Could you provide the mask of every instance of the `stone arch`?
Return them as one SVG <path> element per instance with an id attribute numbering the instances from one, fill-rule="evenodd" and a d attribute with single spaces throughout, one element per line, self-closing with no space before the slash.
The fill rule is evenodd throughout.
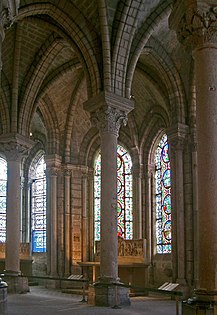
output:
<path id="1" fill-rule="evenodd" d="M 25 135 L 29 133 L 29 126 L 33 108 L 37 93 L 43 81 L 46 72 L 50 64 L 62 49 L 61 41 L 58 38 L 51 36 L 41 49 L 41 53 L 38 54 L 40 60 L 36 60 L 36 64 L 34 63 L 29 70 L 28 74 L 25 79 L 23 83 L 22 89 L 25 91 L 24 94 L 21 94 L 19 122 L 19 126 L 18 129 L 20 133 Z"/>
<path id="2" fill-rule="evenodd" d="M 129 98 L 130 95 L 126 95 L 126 89 L 127 67 L 128 61 L 131 47 L 136 30 L 136 23 L 138 15 L 142 6 L 142 1 L 133 6 L 133 1 L 128 0 L 126 1 L 120 1 L 119 5 L 116 11 L 116 21 L 118 21 L 113 28 L 115 31 L 113 34 L 113 49 L 111 69 L 112 77 L 112 88 L 114 93 Z"/>
<path id="3" fill-rule="evenodd" d="M 10 132 L 11 124 L 10 119 L 9 108 L 8 104 L 10 99 L 9 90 L 10 90 L 9 83 L 3 71 L 1 73 L 2 80 L 2 84 L 0 96 L 1 101 L 0 102 L 0 132 L 5 134 L 9 132 Z"/>
<path id="4" fill-rule="evenodd" d="M 149 38 L 153 32 L 155 27 L 156 27 L 161 20 L 168 16 L 169 12 L 171 9 L 172 1 L 170 0 L 166 0 L 162 2 L 159 5 L 141 26 L 134 39 L 132 45 L 129 58 L 126 80 L 126 97 L 130 97 L 131 93 L 131 89 L 132 81 L 134 73 L 139 57 Z M 158 12 L 158 16 L 156 18 L 156 12 Z M 155 21 L 154 25 L 153 21 Z"/>
<path id="5" fill-rule="evenodd" d="M 90 95 L 94 95 L 98 93 L 101 87 L 101 79 L 100 72 L 98 66 L 96 55 L 101 55 L 97 51 L 96 43 L 100 42 L 97 34 L 89 29 L 85 19 L 81 12 L 71 3 L 72 7 L 71 13 L 79 20 L 79 25 L 75 20 L 70 18 L 68 14 L 54 5 L 50 3 L 34 3 L 36 4 L 31 4 L 24 7 L 19 10 L 19 14 L 17 18 L 17 21 L 24 19 L 24 18 L 32 16 L 47 15 L 56 22 L 54 24 L 58 25 L 60 30 L 63 29 L 66 34 L 66 36 L 71 42 L 76 43 L 77 51 L 90 76 L 89 85 L 89 91 Z"/>
<path id="6" fill-rule="evenodd" d="M 170 116 L 171 122 L 175 123 L 178 122 L 185 123 L 187 114 L 186 105 L 186 98 L 183 83 L 179 73 L 177 70 L 175 65 L 170 57 L 166 51 L 161 44 L 152 37 L 151 37 L 148 43 L 149 43 L 152 48 L 145 48 L 144 51 L 145 54 L 149 54 L 152 62 L 152 66 L 156 69 L 156 73 L 159 73 L 159 78 L 163 85 L 163 81 L 164 82 L 167 92 L 169 102 L 170 110 Z"/>
<path id="7" fill-rule="evenodd" d="M 64 138 L 65 144 L 65 150 L 64 155 L 65 159 L 65 163 L 69 163 L 70 159 L 71 149 L 71 143 L 73 131 L 74 113 L 77 102 L 78 104 L 79 98 L 79 94 L 78 94 L 81 87 L 84 82 L 84 77 L 83 72 L 80 76 L 79 81 L 78 81 L 74 90 L 71 97 L 70 105 L 67 116 L 67 119 L 65 131 L 65 140 Z"/>
<path id="8" fill-rule="evenodd" d="M 42 99 L 39 105 L 39 110 L 40 110 L 43 121 L 44 122 L 47 133 L 46 145 L 45 149 L 46 155 L 53 154 L 59 154 L 60 152 L 60 133 L 58 125 L 58 120 L 55 113 L 51 100 L 47 97 L 46 97 Z"/>
<path id="9" fill-rule="evenodd" d="M 150 110 L 148 114 L 145 118 L 142 129 L 141 130 L 141 140 L 140 145 L 141 157 L 141 161 L 146 161 L 147 165 L 150 161 L 150 151 L 152 147 L 154 141 L 160 132 L 164 129 L 166 129 L 169 124 L 169 121 L 167 113 L 161 107 L 157 106 Z"/>

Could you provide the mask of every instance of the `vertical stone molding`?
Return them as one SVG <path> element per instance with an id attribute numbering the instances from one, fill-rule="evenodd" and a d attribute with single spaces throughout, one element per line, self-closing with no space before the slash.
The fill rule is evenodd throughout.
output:
<path id="1" fill-rule="evenodd" d="M 6 157 L 7 161 L 8 173 L 7 199 L 6 228 L 6 252 L 5 265 L 6 273 L 11 273 L 15 275 L 20 273 L 20 265 L 19 250 L 21 238 L 20 230 L 21 230 L 21 187 L 21 161 L 23 157 L 27 154 L 32 144 L 30 140 L 18 135 L 6 135 L 0 137 L 0 141 L 1 149 L 4 153 Z"/>
<path id="2" fill-rule="evenodd" d="M 184 144 L 188 133 L 188 126 L 179 123 L 175 126 L 174 126 L 167 130 L 170 154 L 170 159 L 172 172 L 171 173 L 172 197 L 172 203 L 173 239 L 173 258 L 172 256 L 174 270 L 176 270 L 176 274 L 174 276 L 176 281 L 182 285 L 186 285 L 186 265 L 185 261 L 186 257 L 185 248 L 185 222 L 184 199 L 184 187 L 183 168 L 184 164 L 183 157 Z"/>
<path id="3" fill-rule="evenodd" d="M 57 276 L 58 272 L 58 265 L 57 258 L 58 260 L 57 249 L 58 240 L 57 219 L 57 184 L 58 174 L 60 170 L 61 164 L 61 160 L 59 156 L 45 156 L 46 167 L 47 187 L 47 253 L 48 251 L 47 272 L 52 276 Z"/>
<path id="4" fill-rule="evenodd" d="M 195 65 L 196 103 L 197 154 L 198 174 L 198 233 L 199 237 L 198 260 L 198 287 L 206 289 L 208 291 L 212 291 L 217 289 L 217 223 L 215 210 L 217 201 L 216 184 L 217 186 L 217 172 L 216 174 L 217 162 L 216 156 L 217 148 L 217 137 L 216 139 L 217 127 L 216 121 L 217 113 L 217 75 L 217 5 L 212 1 L 190 1 L 184 0 L 174 2 L 172 13 L 170 17 L 170 25 L 177 33 L 180 42 L 193 51 L 193 56 Z"/>
<path id="5" fill-rule="evenodd" d="M 134 205 L 134 209 L 136 212 L 137 213 L 133 213 L 135 218 L 134 220 L 133 233 L 133 237 L 136 239 L 140 239 L 143 237 L 142 232 L 142 224 L 143 220 L 142 215 L 142 165 L 135 168 L 133 168 L 133 191 L 134 197 L 133 195 Z"/>
<path id="6" fill-rule="evenodd" d="M 64 274 L 67 278 L 70 274 L 71 270 L 70 271 L 71 261 L 71 209 L 71 170 L 67 168 L 65 168 L 64 173 Z"/>
<path id="7" fill-rule="evenodd" d="M 89 233 L 88 243 L 89 253 L 89 257 L 90 261 L 93 261 L 94 257 L 94 198 L 88 198 L 87 206 L 88 208 L 88 217 L 89 227 L 88 225 Z M 88 175 L 87 181 L 88 179 L 88 196 L 94 196 L 94 169 L 90 169 L 90 167 L 88 173 L 87 177 Z"/>
<path id="8" fill-rule="evenodd" d="M 88 167 L 83 167 L 82 170 L 82 260 L 84 261 L 88 261 L 88 251 L 89 247 L 88 246 L 88 230 L 89 232 L 88 225 L 88 213 L 87 208 L 88 192 L 87 194 L 88 188 Z"/>
<path id="9" fill-rule="evenodd" d="M 133 109 L 133 102 L 108 92 L 103 92 L 85 103 L 85 109 L 90 112 L 92 123 L 99 129 L 101 140 L 101 233 L 100 242 L 101 246 L 100 267 L 100 283 L 109 285 L 118 282 L 118 248 L 117 225 L 117 140 L 120 127 L 122 123 L 126 123 L 126 116 L 129 111 Z M 96 291 L 96 304 L 101 305 L 110 305 L 115 302 L 113 301 L 114 296 L 107 287 L 104 297 L 100 296 L 98 287 Z"/>
<path id="10" fill-rule="evenodd" d="M 153 238 L 152 232 L 152 228 L 150 228 L 153 224 L 152 220 L 153 214 L 153 190 L 154 180 L 155 168 L 155 164 L 148 164 L 147 166 L 146 164 L 146 168 L 145 175 L 146 173 L 145 180 L 145 186 L 146 206 L 146 215 L 144 219 L 145 223 L 145 231 L 146 235 L 145 235 L 147 242 L 147 263 L 151 263 L 153 249 L 152 246 L 152 236 Z"/>

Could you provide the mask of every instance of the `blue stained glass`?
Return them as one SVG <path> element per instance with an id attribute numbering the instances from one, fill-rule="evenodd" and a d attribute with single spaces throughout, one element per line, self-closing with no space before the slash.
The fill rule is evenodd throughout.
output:
<path id="1" fill-rule="evenodd" d="M 117 225 L 118 235 L 126 239 L 132 239 L 133 235 L 133 222 L 132 207 L 133 209 L 132 200 L 132 163 L 130 155 L 128 153 L 122 146 L 118 145 L 117 150 L 117 221 L 118 219 Z M 101 182 L 100 183 L 101 175 L 101 154 L 99 153 L 95 163 L 94 189 L 94 227 L 95 233 L 94 231 L 95 240 L 100 240 L 100 204 Z"/>
<path id="2" fill-rule="evenodd" d="M 46 252 L 46 179 L 45 172 L 46 166 L 43 155 L 38 161 L 35 166 L 33 183 L 32 184 L 32 201 L 31 199 L 32 205 L 32 244 L 33 244 L 32 248 L 33 252 Z"/>
<path id="3" fill-rule="evenodd" d="M 156 150 L 155 155 L 155 181 L 156 193 L 155 197 L 156 209 L 156 233 L 157 253 L 160 254 L 171 253 L 172 247 L 172 239 L 171 232 L 172 228 L 171 217 L 171 175 L 169 155 L 169 147 L 167 137 L 165 133 L 161 139 Z"/>
<path id="4" fill-rule="evenodd" d="M 6 207 L 7 189 L 7 164 L 6 160 L 0 157 L 0 242 L 5 242 L 6 240 Z"/>

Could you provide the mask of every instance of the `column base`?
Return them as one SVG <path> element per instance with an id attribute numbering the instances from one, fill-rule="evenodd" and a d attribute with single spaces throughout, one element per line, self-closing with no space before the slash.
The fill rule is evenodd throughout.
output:
<path id="1" fill-rule="evenodd" d="M 7 271 L 5 271 L 4 274 L 1 275 L 3 279 L 7 284 L 8 285 L 7 290 L 8 293 L 25 293 L 29 292 L 28 278 L 26 277 L 21 277 L 18 273 Z"/>
<path id="2" fill-rule="evenodd" d="M 96 306 L 116 307 L 119 306 L 130 306 L 129 290 L 128 288 L 109 283 L 103 283 L 99 282 L 92 285 L 90 285 L 88 291 L 88 304 Z"/>
<path id="3" fill-rule="evenodd" d="M 199 289 L 194 291 L 195 292 L 195 296 L 187 300 L 182 302 L 182 315 L 196 315 L 200 314 L 201 315 L 217 315 L 217 306 L 216 302 L 217 292 L 216 290 L 208 292 L 207 290 L 203 290 Z"/>

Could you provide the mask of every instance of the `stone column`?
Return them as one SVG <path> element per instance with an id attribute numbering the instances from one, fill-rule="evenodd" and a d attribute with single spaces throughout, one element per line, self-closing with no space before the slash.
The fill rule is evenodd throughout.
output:
<path id="1" fill-rule="evenodd" d="M 156 164 L 147 164 L 145 174 L 146 174 L 145 179 L 145 188 L 146 208 L 145 226 L 145 230 L 147 249 L 147 264 L 151 264 L 152 260 L 153 251 L 152 244 L 153 232 L 151 227 L 153 226 L 152 217 L 153 219 L 153 196 L 155 193 L 153 190 L 154 181 L 155 165 Z"/>
<path id="2" fill-rule="evenodd" d="M 8 171 L 7 180 L 7 201 L 6 224 L 6 242 L 5 265 L 5 275 L 8 276 L 7 281 L 9 286 L 7 291 L 17 293 L 20 291 L 28 291 L 28 288 L 24 288 L 21 283 L 16 276 L 20 275 L 20 259 L 19 254 L 21 238 L 21 191 L 21 159 L 25 156 L 32 145 L 32 141 L 21 136 L 16 134 L 11 134 L 7 135 L 2 135 L 0 138 L 0 144 L 1 148 L 5 155 L 7 160 L 7 167 Z"/>
<path id="3" fill-rule="evenodd" d="M 174 275 L 174 280 L 181 285 L 186 286 L 186 269 L 185 238 L 185 220 L 184 197 L 184 179 L 183 177 L 184 173 L 183 168 L 184 164 L 183 157 L 184 143 L 188 130 L 188 126 L 178 123 L 177 125 L 167 130 L 170 154 L 170 160 L 172 172 L 171 171 L 172 199 L 172 215 L 173 227 L 172 229 L 173 233 L 172 237 L 173 241 L 172 247 L 173 245 L 172 256 L 173 266 L 176 271 Z"/>
<path id="4" fill-rule="evenodd" d="M 100 248 L 100 272 L 99 287 L 95 286 L 96 294 L 94 304 L 99 305 L 108 305 L 106 306 L 117 304 L 115 300 L 115 296 L 121 304 L 129 304 L 128 296 L 121 293 L 120 287 L 112 286 L 111 285 L 119 281 L 118 274 L 118 248 L 117 225 L 117 140 L 121 124 L 125 122 L 126 124 L 126 115 L 133 107 L 132 101 L 123 98 L 107 92 L 103 92 L 93 99 L 89 100 L 85 105 L 85 109 L 91 113 L 91 118 L 94 125 L 98 127 L 101 139 L 101 215 Z"/>
<path id="5" fill-rule="evenodd" d="M 179 40 L 187 47 L 192 49 L 195 65 L 196 103 L 197 152 L 198 164 L 198 216 L 199 252 L 199 270 L 198 275 L 199 287 L 204 289 L 203 292 L 212 292 L 217 290 L 217 219 L 216 215 L 217 193 L 216 189 L 217 183 L 217 136 L 216 138 L 217 130 L 217 67 L 217 5 L 212 1 L 205 0 L 201 1 L 197 0 L 193 1 L 175 1 L 172 13 L 170 17 L 170 26 L 177 31 Z"/>
<path id="6" fill-rule="evenodd" d="M 88 173 L 88 168 L 83 168 L 82 171 L 82 261 L 84 261 L 84 262 L 88 260 L 88 231 L 89 231 L 88 227 L 88 223 L 87 204 L 87 199 L 88 201 L 87 192 Z"/>
<path id="7" fill-rule="evenodd" d="M 94 215 L 93 211 L 94 207 L 94 202 L 93 198 L 89 198 L 88 203 L 88 210 L 89 208 L 88 216 L 89 228 L 88 226 L 89 232 L 89 239 L 88 237 L 89 243 L 88 241 L 89 257 L 90 261 L 93 261 L 94 257 Z M 88 195 L 90 196 L 94 196 L 94 171 L 93 169 L 89 169 L 88 176 Z"/>
<path id="8" fill-rule="evenodd" d="M 59 156 L 45 156 L 46 167 L 47 183 L 47 254 L 48 252 L 47 259 L 47 270 L 48 274 L 55 277 L 58 273 L 58 262 L 57 264 L 58 257 L 57 253 L 58 241 L 58 237 L 57 214 L 57 183 L 58 173 L 60 169 L 61 163 Z"/>
<path id="9" fill-rule="evenodd" d="M 133 238 L 137 239 L 141 239 L 143 237 L 142 228 L 142 220 L 143 222 L 142 213 L 142 167 L 140 166 L 136 167 L 138 168 L 133 168 L 133 197 L 134 203 L 133 201 L 134 206 L 134 210 L 133 215 L 134 219 L 133 230 Z"/>
<path id="10" fill-rule="evenodd" d="M 70 209 L 71 200 L 70 202 L 71 191 L 70 193 L 71 186 L 70 182 L 71 178 L 71 170 L 67 169 L 65 169 L 64 176 L 64 273 L 65 277 L 69 277 L 71 270 L 70 271 L 71 257 L 71 241 L 70 243 L 71 237 L 71 216 Z"/>

